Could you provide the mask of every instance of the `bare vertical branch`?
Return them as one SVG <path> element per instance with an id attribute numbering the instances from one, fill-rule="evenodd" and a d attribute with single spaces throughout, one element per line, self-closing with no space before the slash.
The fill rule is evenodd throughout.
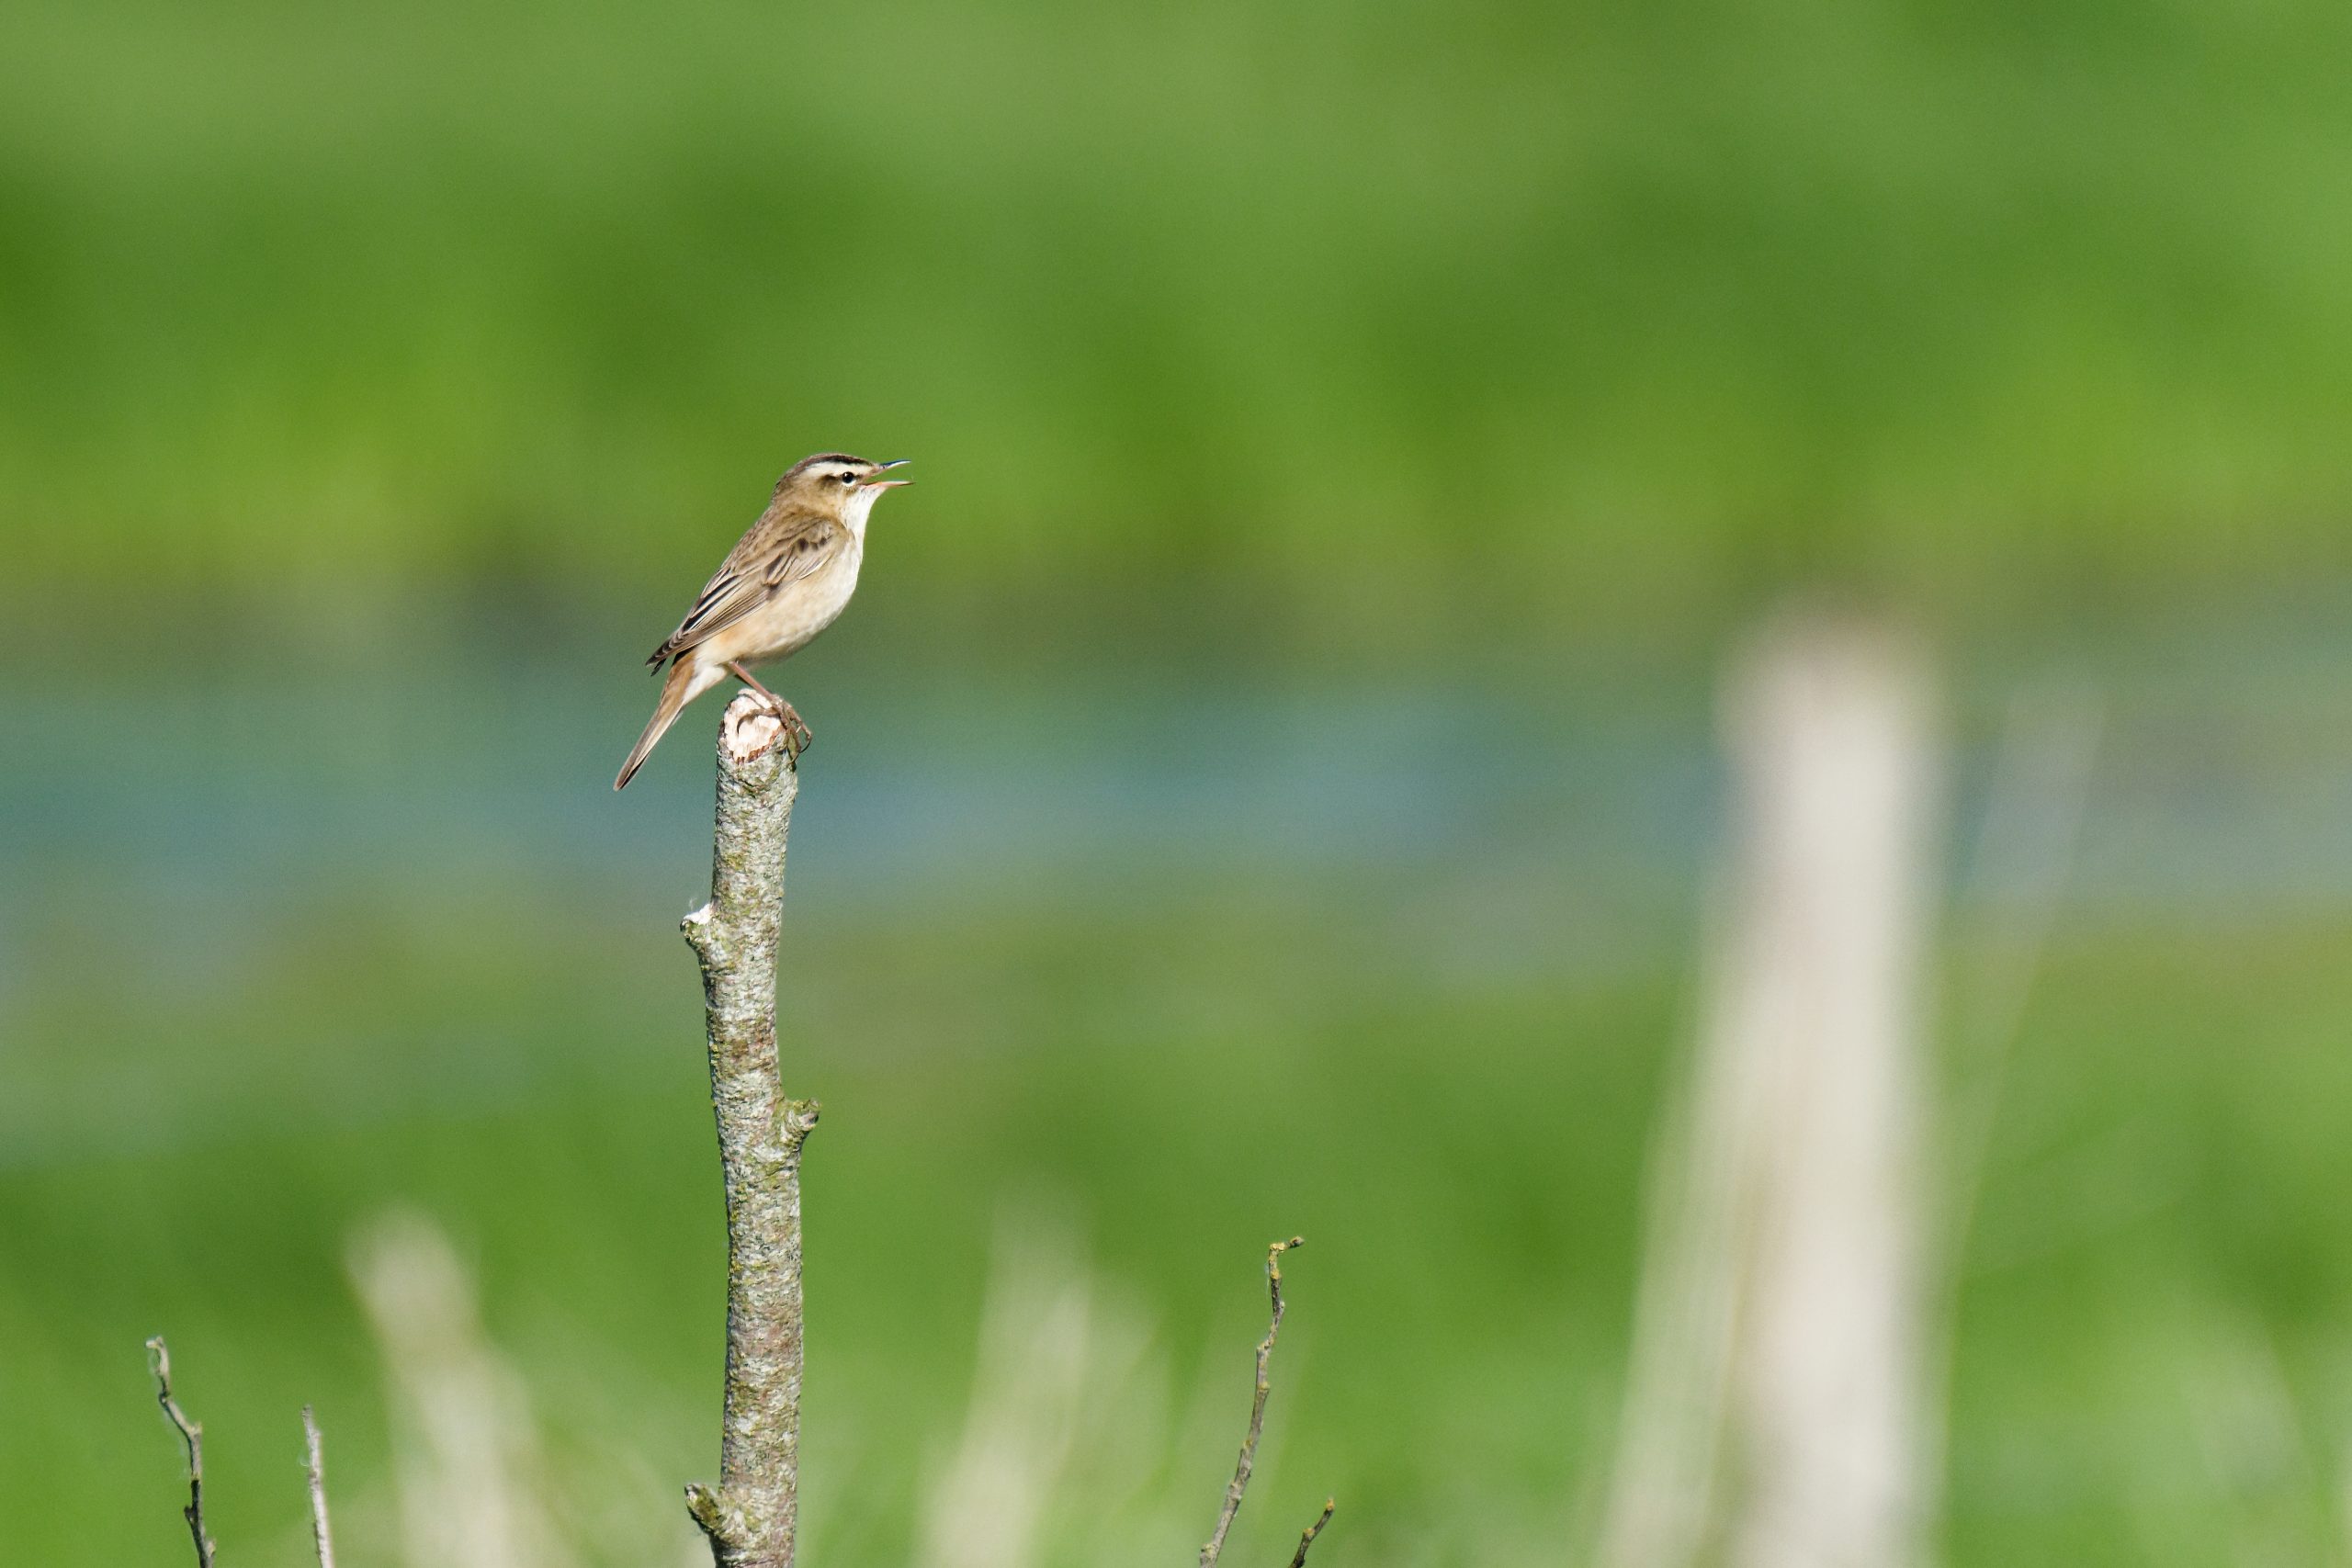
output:
<path id="1" fill-rule="evenodd" d="M 819 1118 L 815 1102 L 785 1099 L 777 1063 L 775 976 L 788 827 L 798 780 L 779 718 L 748 692 L 729 705 L 720 723 L 711 898 L 682 925 L 703 971 L 707 1002 L 707 1049 L 727 1209 L 729 1270 L 725 1393 L 718 1485 L 687 1487 L 688 1511 L 709 1538 L 718 1568 L 791 1568 L 797 1527 L 798 1408 L 803 1364 L 802 1270 L 799 1169 L 803 1143 Z"/>
<path id="2" fill-rule="evenodd" d="M 164 1339 L 159 1336 L 146 1341 L 152 1372 L 156 1382 L 158 1404 L 177 1430 L 185 1445 L 189 1480 L 189 1501 L 182 1512 L 192 1537 L 199 1568 L 213 1568 L 215 1545 L 207 1533 L 203 1513 L 202 1425 L 191 1420 L 176 1403 L 171 1388 L 169 1354 Z"/>
<path id="3" fill-rule="evenodd" d="M 1242 1502 L 1253 1471 L 1270 1392 L 1269 1361 L 1283 1319 L 1285 1309 L 1281 1285 L 1280 1259 L 1285 1251 L 1303 1246 L 1303 1237 L 1296 1236 L 1270 1245 L 1265 1268 L 1270 1294 L 1271 1318 L 1269 1332 L 1256 1349 L 1254 1391 L 1248 1430 L 1213 1535 L 1201 1551 L 1198 1568 L 1215 1568 L 1229 1529 Z"/>
<path id="4" fill-rule="evenodd" d="M 1318 1517 L 1303 1530 L 1299 1543 L 1291 1564 L 1291 1568 L 1304 1568 L 1309 1551 L 1314 1541 L 1332 1517 L 1336 1510 L 1336 1500 L 1328 1498 Z"/>
<path id="5" fill-rule="evenodd" d="M 300 1411 L 306 1443 L 305 1472 L 310 1503 L 315 1555 L 318 1568 L 336 1568 L 323 1475 L 322 1438 L 311 1407 L 306 1404 Z"/>

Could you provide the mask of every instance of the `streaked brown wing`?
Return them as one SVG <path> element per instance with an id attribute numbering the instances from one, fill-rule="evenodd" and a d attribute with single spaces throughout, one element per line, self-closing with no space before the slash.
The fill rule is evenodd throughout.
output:
<path id="1" fill-rule="evenodd" d="M 818 513 L 799 512 L 764 518 L 744 536 L 708 582 L 681 624 L 647 661 L 655 669 L 675 655 L 699 644 L 752 613 L 785 586 L 812 573 L 831 559 L 845 533 L 835 518 Z"/>

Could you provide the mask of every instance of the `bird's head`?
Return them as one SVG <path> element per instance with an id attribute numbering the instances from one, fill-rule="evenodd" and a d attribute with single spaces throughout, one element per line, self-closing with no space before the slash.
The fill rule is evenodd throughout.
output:
<path id="1" fill-rule="evenodd" d="M 876 462 L 841 453 L 824 453 L 804 458 L 786 473 L 776 486 L 776 496 L 862 523 L 874 504 L 886 491 L 912 481 L 888 477 L 891 471 L 902 467 L 907 459 Z"/>

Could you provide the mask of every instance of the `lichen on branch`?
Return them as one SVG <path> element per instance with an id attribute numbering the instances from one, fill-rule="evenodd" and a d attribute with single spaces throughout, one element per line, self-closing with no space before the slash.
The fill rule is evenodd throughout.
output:
<path id="1" fill-rule="evenodd" d="M 687 1510 L 709 1539 L 718 1568 L 791 1568 L 797 1529 L 798 1412 L 803 1360 L 802 1271 L 799 1169 L 802 1146 L 819 1119 L 816 1103 L 785 1097 L 777 1055 L 775 975 L 788 828 L 798 780 L 781 721 L 758 696 L 746 692 L 726 708 L 719 728 L 711 897 L 682 922 L 705 979 L 708 1061 L 726 1200 L 729 1260 L 724 1408 L 718 1483 L 687 1487 Z"/>

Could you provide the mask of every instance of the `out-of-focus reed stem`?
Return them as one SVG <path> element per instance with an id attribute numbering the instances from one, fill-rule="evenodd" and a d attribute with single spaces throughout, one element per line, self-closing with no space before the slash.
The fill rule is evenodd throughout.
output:
<path id="1" fill-rule="evenodd" d="M 1735 776 L 1733 865 L 1691 1080 L 1660 1141 L 1624 1422 L 1600 1557 L 1605 1568 L 1680 1568 L 1704 1559 L 1744 1568 L 1898 1568 L 1917 1560 L 1936 1444 L 1924 1391 L 1921 1286 L 1929 1238 L 1922 1206 L 1921 999 L 1940 770 L 1927 659 L 1911 641 L 1885 626 L 1837 615 L 1789 615 L 1750 648 L 1727 683 L 1724 723 Z"/>

